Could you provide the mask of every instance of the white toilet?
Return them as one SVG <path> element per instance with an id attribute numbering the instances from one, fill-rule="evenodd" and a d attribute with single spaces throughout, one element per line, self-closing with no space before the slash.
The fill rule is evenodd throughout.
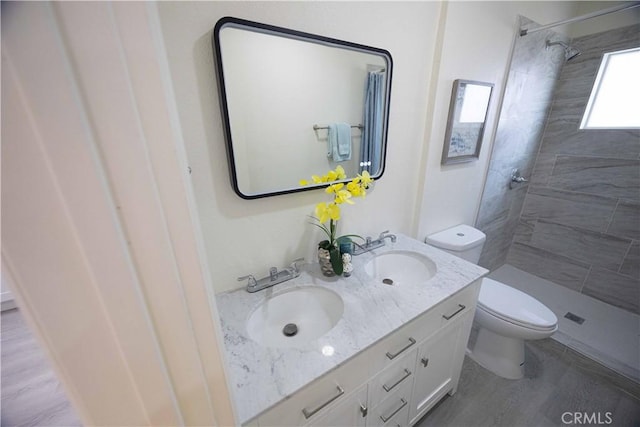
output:
<path id="1" fill-rule="evenodd" d="M 551 310 L 534 298 L 516 289 L 489 278 L 483 278 L 474 320 L 478 330 L 477 340 L 469 350 L 471 358 L 497 375 L 509 379 L 521 379 L 524 374 L 524 340 L 535 340 L 550 337 L 557 329 L 557 318 Z M 459 225 L 426 237 L 425 242 L 473 263 L 478 262 L 486 237 L 483 232 L 467 225 Z"/>

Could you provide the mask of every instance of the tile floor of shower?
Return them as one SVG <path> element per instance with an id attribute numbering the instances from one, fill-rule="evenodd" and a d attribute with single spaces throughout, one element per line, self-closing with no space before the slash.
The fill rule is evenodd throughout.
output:
<path id="1" fill-rule="evenodd" d="M 489 277 L 510 285 L 534 297 L 551 309 L 556 315 L 559 321 L 559 328 L 552 338 L 572 349 L 635 381 L 640 383 L 640 316 L 613 306 L 513 267 L 506 264 L 490 273 Z M 568 312 L 585 319 L 583 323 L 579 324 L 565 317 Z"/>

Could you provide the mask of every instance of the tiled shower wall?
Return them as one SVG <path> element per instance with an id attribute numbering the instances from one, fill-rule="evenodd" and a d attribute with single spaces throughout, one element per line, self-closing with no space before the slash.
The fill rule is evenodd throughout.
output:
<path id="1" fill-rule="evenodd" d="M 517 38 L 515 44 L 492 154 L 476 226 L 488 236 L 479 263 L 486 268 L 493 270 L 505 263 L 509 249 L 512 243 L 527 190 L 527 184 L 520 184 L 510 190 L 509 185 L 512 169 L 517 168 L 526 178 L 532 174 L 546 119 L 553 97 L 554 88 L 564 61 L 563 49 L 545 49 L 545 43 L 547 39 L 568 41 L 566 37 L 561 36 L 549 29 Z M 532 28 L 538 25 L 521 16 L 520 23 L 528 28 Z"/>
<path id="2" fill-rule="evenodd" d="M 570 43 L 581 51 L 582 55 L 566 63 L 561 72 L 549 116 L 513 240 L 507 258 L 507 263 L 540 277 L 635 313 L 640 313 L 640 130 L 579 130 L 579 125 L 597 73 L 603 53 L 631 48 L 640 46 L 640 24 L 619 29 L 577 38 Z"/>

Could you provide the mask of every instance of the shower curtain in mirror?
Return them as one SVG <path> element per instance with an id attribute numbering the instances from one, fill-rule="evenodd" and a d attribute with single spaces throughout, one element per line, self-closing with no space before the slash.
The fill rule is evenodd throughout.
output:
<path id="1" fill-rule="evenodd" d="M 375 72 L 369 72 L 365 89 L 365 96 L 363 126 L 362 142 L 360 162 L 360 171 L 367 171 L 374 175 L 379 172 L 380 166 L 381 154 L 383 116 L 384 112 L 383 107 L 384 85 L 384 72 L 377 71 Z"/>

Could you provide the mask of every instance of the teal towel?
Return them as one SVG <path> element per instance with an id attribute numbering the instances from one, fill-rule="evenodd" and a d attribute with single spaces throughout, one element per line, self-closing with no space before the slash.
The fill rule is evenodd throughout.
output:
<path id="1" fill-rule="evenodd" d="M 328 155 L 336 162 L 346 161 L 351 159 L 352 146 L 351 133 L 351 126 L 347 123 L 336 123 L 328 125 Z"/>

